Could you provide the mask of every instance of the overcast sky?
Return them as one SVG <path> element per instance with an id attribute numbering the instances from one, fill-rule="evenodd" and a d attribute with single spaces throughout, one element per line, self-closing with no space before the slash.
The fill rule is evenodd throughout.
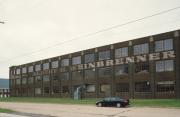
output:
<path id="1" fill-rule="evenodd" d="M 180 0 L 0 0 L 0 21 L 5 21 L 5 24 L 0 24 L 0 78 L 8 78 L 9 67 L 14 65 L 18 65 L 27 63 L 47 58 L 61 55 L 100 46 L 123 41 L 151 35 L 174 30 L 180 29 L 180 9 L 175 10 L 168 13 L 157 16 L 131 24 L 111 30 L 91 36 L 86 38 L 82 38 L 52 47 L 54 45 L 65 41 L 80 37 L 87 34 L 91 33 L 110 27 L 121 24 L 166 10 L 180 6 Z M 51 48 L 30 55 L 22 56 L 22 55 L 33 52 L 46 47 L 51 47 Z"/>

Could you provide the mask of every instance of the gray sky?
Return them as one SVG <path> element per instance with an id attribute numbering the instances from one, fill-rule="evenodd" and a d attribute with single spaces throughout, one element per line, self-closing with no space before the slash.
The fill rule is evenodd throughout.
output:
<path id="1" fill-rule="evenodd" d="M 0 24 L 0 78 L 8 78 L 9 67 L 13 65 L 17 65 L 31 62 L 42 59 L 61 55 L 86 49 L 123 41 L 137 38 L 141 37 L 173 30 L 180 29 L 180 9 L 164 14 L 131 24 L 101 33 L 92 36 L 87 38 L 83 38 L 56 46 L 52 48 L 26 56 L 15 58 L 14 57 L 34 51 L 44 48 L 84 35 L 95 32 L 102 29 L 110 27 L 116 25 L 122 24 L 135 19 L 154 14 L 155 13 L 170 9 L 175 7 L 180 6 L 180 0 L 0 0 L 0 21 L 5 21 L 5 24 Z"/>

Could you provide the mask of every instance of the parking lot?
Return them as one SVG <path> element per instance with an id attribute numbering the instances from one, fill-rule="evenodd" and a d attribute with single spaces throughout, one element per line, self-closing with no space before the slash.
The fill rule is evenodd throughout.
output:
<path id="1" fill-rule="evenodd" d="M 17 114 L 25 116 L 36 117 L 157 117 L 161 116 L 166 117 L 179 117 L 180 113 L 180 109 L 172 108 L 159 108 L 139 107 L 128 107 L 124 108 L 104 107 L 98 107 L 91 105 L 80 105 L 60 104 L 44 104 L 26 103 L 22 103 L 0 102 L 0 107 L 2 108 L 6 108 L 14 110 L 20 113 L 15 113 Z"/>

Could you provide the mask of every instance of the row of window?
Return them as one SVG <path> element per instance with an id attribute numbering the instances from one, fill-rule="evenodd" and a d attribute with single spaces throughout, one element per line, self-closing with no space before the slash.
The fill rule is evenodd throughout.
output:
<path id="1" fill-rule="evenodd" d="M 167 39 L 165 40 L 156 41 L 155 44 L 155 52 L 157 52 L 169 50 L 173 49 L 173 40 L 171 39 Z M 134 55 L 145 54 L 149 53 L 149 45 L 148 43 L 144 43 L 144 44 L 135 45 L 133 48 L 134 52 Z M 127 57 L 128 55 L 128 47 L 125 47 L 121 48 L 115 49 L 115 58 Z M 108 51 L 103 51 L 99 52 L 98 56 L 99 56 L 98 60 L 106 60 L 111 58 L 110 51 L 111 50 L 106 50 Z M 93 53 L 89 54 L 86 54 L 84 58 L 85 59 L 85 63 L 94 62 L 95 60 L 95 54 Z M 72 65 L 82 64 L 81 63 L 81 56 L 77 56 L 72 58 Z M 69 59 L 62 59 L 61 62 L 61 66 L 69 66 Z M 58 61 L 54 61 L 51 63 L 52 67 L 53 68 L 58 68 L 59 64 Z M 43 66 L 43 70 L 49 69 L 49 63 L 44 63 Z M 39 64 L 37 65 L 35 65 L 35 71 L 40 71 L 41 69 L 41 65 Z M 29 66 L 28 68 L 28 72 L 33 72 L 33 66 Z M 27 70 L 25 66 L 23 69 L 22 67 L 22 73 L 27 73 Z M 20 69 L 17 69 L 16 72 L 16 74 L 20 74 Z"/>
<path id="2" fill-rule="evenodd" d="M 166 60 L 162 61 L 156 61 L 156 72 L 158 72 L 173 71 L 174 69 L 174 61 L 172 60 Z M 125 65 L 115 66 L 115 76 L 123 75 L 124 74 L 128 74 L 128 66 L 127 64 L 123 64 Z M 101 77 L 111 77 L 112 75 L 112 68 L 110 67 L 106 67 L 104 68 L 99 68 L 98 72 L 98 76 Z M 135 73 L 144 72 L 148 72 L 149 70 L 149 63 L 145 63 L 147 62 L 143 63 L 139 63 L 135 65 Z M 95 69 L 87 69 L 89 70 L 84 70 L 84 75 L 85 79 L 92 78 L 96 77 L 95 76 Z M 82 78 L 83 76 L 83 75 L 82 71 L 73 71 L 72 74 L 72 79 Z M 68 80 L 69 78 L 69 72 L 62 72 L 60 76 L 62 80 Z M 45 76 L 47 75 L 43 76 L 44 81 L 49 81 L 49 76 Z M 58 78 L 58 76 L 53 76 L 52 78 L 57 80 Z M 39 77 L 41 76 L 37 76 L 37 79 L 41 79 Z M 29 79 L 31 79 L 30 77 Z"/>
<path id="3" fill-rule="evenodd" d="M 157 82 L 156 87 L 156 91 L 159 92 L 174 92 L 175 90 L 175 85 L 174 81 L 164 81 L 162 82 Z M 149 82 L 135 82 L 135 92 L 151 92 L 151 84 L 150 86 Z M 130 88 L 129 90 L 130 86 L 129 88 L 129 83 L 116 83 L 116 92 L 129 92 Z M 111 85 L 109 84 L 100 84 L 100 92 L 103 93 L 110 93 L 111 91 Z M 86 84 L 86 93 L 95 93 L 96 89 L 96 85 L 92 84 L 88 84 L 87 86 Z M 52 86 L 52 90 L 51 93 L 54 94 L 60 93 L 60 88 L 59 86 Z M 63 86 L 61 87 L 62 89 L 62 93 L 68 93 L 66 94 L 70 93 L 70 87 L 68 86 Z M 50 87 L 46 86 L 43 87 L 44 94 L 49 94 L 50 92 Z M 35 90 L 35 94 L 42 94 L 42 88 L 40 87 L 36 87 Z M 72 89 L 74 92 L 78 86 L 73 86 Z"/>

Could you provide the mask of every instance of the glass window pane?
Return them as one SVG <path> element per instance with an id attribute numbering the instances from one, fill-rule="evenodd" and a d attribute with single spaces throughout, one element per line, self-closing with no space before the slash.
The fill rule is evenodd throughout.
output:
<path id="1" fill-rule="evenodd" d="M 52 68 L 58 68 L 58 61 L 53 61 L 52 64 Z"/>
<path id="2" fill-rule="evenodd" d="M 94 53 L 90 54 L 86 54 L 85 57 L 85 63 L 87 63 L 94 62 L 95 58 Z"/>
<path id="3" fill-rule="evenodd" d="M 49 63 L 44 63 L 43 66 L 43 70 L 45 70 L 49 69 Z"/>
<path id="4" fill-rule="evenodd" d="M 164 71 L 164 62 L 162 61 L 157 61 L 156 64 L 156 72 L 160 72 Z"/>
<path id="5" fill-rule="evenodd" d="M 164 50 L 163 49 L 163 41 L 156 41 L 155 44 L 155 50 L 156 52 Z"/>
<path id="6" fill-rule="evenodd" d="M 149 47 L 147 43 L 146 44 L 142 44 L 141 47 L 141 54 L 145 54 L 149 52 Z"/>
<path id="7" fill-rule="evenodd" d="M 112 68 L 111 67 L 107 67 L 105 68 L 99 68 L 99 72 L 98 70 L 99 74 L 99 77 L 112 77 Z"/>
<path id="8" fill-rule="evenodd" d="M 35 65 L 35 71 L 40 71 L 41 69 L 41 65 L 39 64 L 37 65 Z"/>
<path id="9" fill-rule="evenodd" d="M 171 39 L 167 39 L 165 40 L 164 41 L 164 50 L 169 50 L 173 49 L 173 40 Z"/>
<path id="10" fill-rule="evenodd" d="M 108 50 L 109 51 L 105 51 L 99 52 L 99 60 L 103 60 L 110 59 L 110 51 Z"/>
<path id="11" fill-rule="evenodd" d="M 28 72 L 33 72 L 33 66 L 29 66 L 28 68 Z"/>
<path id="12" fill-rule="evenodd" d="M 69 66 L 69 59 L 62 59 L 61 62 L 61 66 Z"/>
<path id="13" fill-rule="evenodd" d="M 85 79 L 94 78 L 95 78 L 95 70 L 93 69 L 88 69 L 90 70 L 85 70 Z"/>
<path id="14" fill-rule="evenodd" d="M 174 64 L 173 60 L 166 60 L 165 63 L 165 71 L 173 71 L 174 69 Z"/>
<path id="15" fill-rule="evenodd" d="M 125 48 L 121 48 L 115 49 L 115 58 L 119 58 L 128 56 L 128 47 L 123 47 Z"/>
<path id="16" fill-rule="evenodd" d="M 49 76 L 48 75 L 44 75 L 46 76 L 43 76 L 43 81 L 45 82 L 49 82 L 50 80 Z"/>
<path id="17" fill-rule="evenodd" d="M 63 72 L 65 73 L 61 73 L 60 78 L 63 80 L 68 80 L 69 78 L 69 73 L 67 72 Z"/>
<path id="18" fill-rule="evenodd" d="M 20 69 L 16 69 L 16 74 L 20 74 Z"/>
<path id="19" fill-rule="evenodd" d="M 91 93 L 91 92 L 95 92 L 95 85 L 89 84 L 86 86 L 86 92 Z"/>
<path id="20" fill-rule="evenodd" d="M 23 68 L 22 69 L 22 73 L 27 73 L 27 68 L 25 67 Z"/>
<path id="21" fill-rule="evenodd" d="M 124 74 L 127 74 L 128 72 L 128 65 L 119 65 L 121 66 L 116 66 L 115 69 L 115 74 L 116 76 Z"/>
<path id="22" fill-rule="evenodd" d="M 73 65 L 80 64 L 81 64 L 81 56 L 76 56 L 78 57 L 73 57 L 72 59 L 72 63 Z"/>

